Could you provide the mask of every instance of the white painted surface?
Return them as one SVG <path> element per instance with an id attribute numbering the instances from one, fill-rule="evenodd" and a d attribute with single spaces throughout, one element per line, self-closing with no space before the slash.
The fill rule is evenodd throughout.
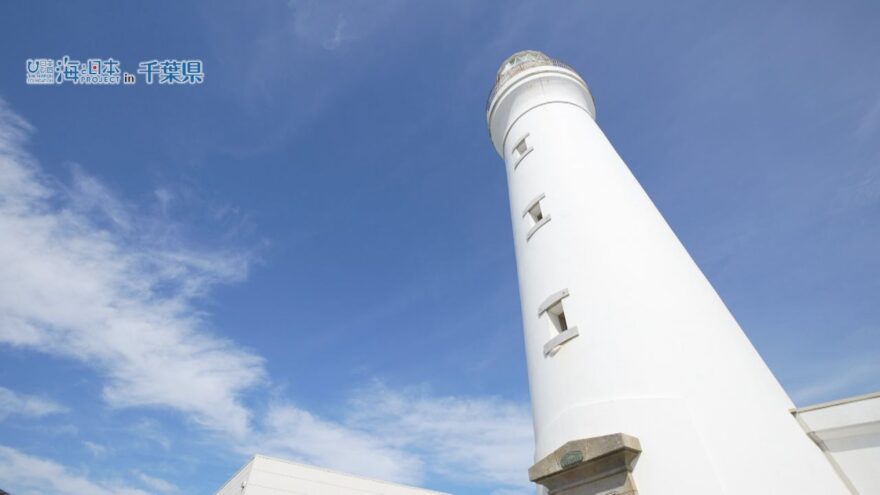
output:
<path id="1" fill-rule="evenodd" d="M 798 409 L 794 413 L 809 434 L 838 467 L 855 492 L 860 495 L 880 494 L 880 392 L 869 395 Z"/>
<path id="2" fill-rule="evenodd" d="M 446 495 L 439 492 L 356 476 L 261 455 L 256 455 L 214 495 L 393 495 Z"/>
<path id="3" fill-rule="evenodd" d="M 247 463 L 219 490 L 214 495 L 239 495 L 243 494 L 252 469 L 257 459 L 255 456 Z"/>
<path id="4" fill-rule="evenodd" d="M 592 97 L 585 84 L 574 71 L 557 65 L 529 63 L 497 87 L 487 117 L 493 144 L 506 162 L 536 440 L 535 459 L 539 460 L 569 440 L 623 432 L 638 437 L 644 450 L 633 473 L 641 494 L 846 494 L 846 488 L 824 456 L 789 413 L 793 405 L 739 326 L 597 125 Z M 570 294 L 563 302 L 568 327 L 577 327 L 580 334 L 545 356 L 543 346 L 558 333 L 538 308 L 547 297 L 566 288 Z M 526 241 L 530 220 L 521 215 L 526 205 L 543 192 L 542 211 L 554 218 Z M 517 158 L 512 149 L 525 134 L 532 151 L 514 168 Z"/>

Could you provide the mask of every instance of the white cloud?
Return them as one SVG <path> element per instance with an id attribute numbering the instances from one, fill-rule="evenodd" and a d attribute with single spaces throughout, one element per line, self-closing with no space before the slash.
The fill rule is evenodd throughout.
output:
<path id="1" fill-rule="evenodd" d="M 1 420 L 12 414 L 30 417 L 39 417 L 68 411 L 65 407 L 49 399 L 40 396 L 21 394 L 0 386 L 0 420 Z"/>
<path id="2" fill-rule="evenodd" d="M 3 484 L 2 488 L 11 493 L 50 493 L 60 495 L 146 495 L 146 492 L 114 482 L 102 481 L 93 481 L 81 475 L 72 472 L 67 468 L 52 461 L 28 455 L 14 449 L 0 445 L 0 478 Z"/>
<path id="3" fill-rule="evenodd" d="M 0 239 L 0 344 L 43 352 L 80 361 L 98 371 L 104 382 L 103 397 L 112 407 L 163 407 L 175 410 L 221 436 L 220 445 L 246 454 L 267 453 L 358 474 L 409 483 L 420 483 L 429 477 L 442 477 L 493 488 L 524 489 L 532 452 L 531 423 L 527 406 L 494 398 L 438 397 L 410 390 L 394 391 L 378 385 L 355 395 L 350 405 L 350 413 L 334 420 L 322 417 L 283 400 L 270 404 L 264 415 L 257 416 L 241 397 L 269 383 L 261 357 L 211 333 L 196 303 L 218 284 L 241 280 L 247 272 L 248 258 L 234 253 L 182 247 L 172 236 L 153 233 L 175 231 L 150 225 L 158 220 L 139 213 L 78 167 L 70 186 L 61 186 L 42 176 L 38 164 L 24 149 L 32 128 L 0 102 Z M 29 457 L 7 448 L 1 454 L 31 475 L 20 486 L 62 494 L 48 480 L 53 477 L 69 480 L 70 493 L 118 493 L 111 488 L 71 475 L 59 465 Z M 131 428 L 151 432 L 148 437 L 170 451 L 171 441 L 156 430 L 156 423 L 145 420 Z M 176 486 L 140 473 L 135 476 L 154 491 L 174 491 Z M 104 452 L 103 445 L 83 444 L 97 456 Z"/>
<path id="4" fill-rule="evenodd" d="M 531 418 L 527 406 L 495 398 L 455 397 L 437 397 L 415 390 L 393 391 L 380 384 L 357 393 L 349 405 L 349 414 L 338 421 L 327 421 L 291 405 L 276 405 L 270 408 L 264 430 L 247 448 L 322 466 L 407 483 L 419 483 L 428 475 L 483 486 L 502 486 L 508 489 L 530 490 L 526 471 L 531 464 L 533 447 Z"/>
<path id="5" fill-rule="evenodd" d="M 295 460 L 341 471 L 405 483 L 419 483 L 423 478 L 423 461 L 417 456 L 391 445 L 380 436 L 342 423 L 325 420 L 289 404 L 276 404 L 268 411 L 262 433 L 255 437 L 253 443 L 243 446 L 247 453 L 257 452 Z"/>
<path id="6" fill-rule="evenodd" d="M 803 407 L 818 402 L 838 399 L 853 394 L 852 390 L 871 390 L 875 385 L 880 377 L 880 364 L 874 355 L 860 356 L 853 355 L 841 360 L 818 363 L 814 363 L 814 372 L 802 385 L 795 387 L 791 393 L 792 400 L 799 406 Z"/>
<path id="7" fill-rule="evenodd" d="M 103 445 L 93 442 L 85 440 L 87 441 L 83 441 L 83 445 L 87 448 L 92 455 L 96 457 L 103 457 L 107 452 L 107 448 Z"/>
<path id="8" fill-rule="evenodd" d="M 300 39 L 319 44 L 326 50 L 334 50 L 346 43 L 367 37 L 380 30 L 394 19 L 403 6 L 399 0 L 378 0 L 366 3 L 354 1 L 334 2 L 333 3 L 311 0 L 290 0 L 288 4 L 293 14 L 291 21 L 294 32 Z"/>
<path id="9" fill-rule="evenodd" d="M 527 405 L 489 397 L 438 397 L 414 390 L 396 391 L 378 385 L 358 393 L 352 403 L 352 412 L 347 421 L 374 434 L 392 444 L 430 460 L 430 469 L 443 477 L 464 482 L 519 486 L 528 486 L 527 469 L 532 463 L 533 440 L 531 416 Z"/>
<path id="10" fill-rule="evenodd" d="M 166 452 L 172 449 L 172 440 L 167 431 L 163 428 L 163 424 L 155 419 L 145 417 L 129 425 L 128 429 L 132 434 L 133 437 L 137 437 L 139 440 L 159 447 Z"/>
<path id="11" fill-rule="evenodd" d="M 165 480 L 145 474 L 139 471 L 137 474 L 138 479 L 145 485 L 156 492 L 165 493 L 174 493 L 179 491 L 177 486 Z"/>
<path id="12" fill-rule="evenodd" d="M 205 330 L 205 322 L 194 302 L 216 284 L 240 280 L 246 274 L 248 258 L 237 254 L 181 247 L 167 239 L 155 240 L 133 226 L 150 223 L 148 218 L 140 218 L 93 178 L 76 169 L 72 188 L 61 188 L 40 175 L 39 167 L 24 147 L 32 128 L 0 101 L 0 238 L 5 239 L 0 245 L 0 342 L 76 359 L 96 367 L 106 378 L 104 397 L 112 406 L 166 406 L 185 412 L 198 423 L 238 436 L 247 434 L 250 414 L 240 401 L 241 392 L 263 382 L 265 375 L 261 358 Z"/>

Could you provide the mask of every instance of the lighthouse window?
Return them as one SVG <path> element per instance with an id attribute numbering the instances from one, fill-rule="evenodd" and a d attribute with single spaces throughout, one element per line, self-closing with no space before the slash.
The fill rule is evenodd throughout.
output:
<path id="1" fill-rule="evenodd" d="M 578 327 L 569 326 L 564 308 L 561 300 L 546 309 L 546 311 L 551 323 L 551 331 L 555 330 L 555 334 L 544 345 L 543 351 L 545 356 L 553 356 L 559 350 L 561 346 L 579 335 Z"/>
<path id="2" fill-rule="evenodd" d="M 547 313 L 554 328 L 561 333 L 569 329 L 568 322 L 563 308 L 562 301 L 560 301 L 547 309 Z"/>
<path id="3" fill-rule="evenodd" d="M 526 137 L 519 141 L 519 142 L 515 148 L 516 153 L 520 156 L 524 154 L 528 150 L 528 146 L 526 142 Z"/>
<path id="4" fill-rule="evenodd" d="M 528 210 L 528 214 L 530 215 L 533 222 L 536 223 L 540 221 L 544 218 L 541 208 L 540 202 L 538 202 Z"/>
<path id="5" fill-rule="evenodd" d="M 512 152 L 513 157 L 514 161 L 514 169 L 516 169 L 522 161 L 533 149 L 527 141 L 530 135 L 526 134 L 525 136 L 521 138 L 515 146 Z"/>
<path id="6" fill-rule="evenodd" d="M 545 196 L 542 192 L 528 204 L 523 212 L 522 216 L 528 219 L 530 224 L 529 229 L 526 234 L 526 241 L 530 240 L 537 231 L 550 220 L 550 215 L 545 212 L 542 203 L 545 197 Z"/>
<path id="7" fill-rule="evenodd" d="M 555 331 L 553 336 L 544 345 L 543 351 L 545 356 L 553 356 L 561 346 L 579 335 L 578 327 L 572 326 L 571 327 L 563 306 L 563 300 L 569 296 L 569 289 L 563 289 L 548 297 L 538 309 L 538 316 L 541 317 L 545 312 L 550 322 L 550 327 L 551 331 Z"/>

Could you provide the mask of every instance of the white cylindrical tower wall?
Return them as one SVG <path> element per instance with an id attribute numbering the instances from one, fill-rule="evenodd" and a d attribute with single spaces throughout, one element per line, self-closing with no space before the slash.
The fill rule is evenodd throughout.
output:
<path id="1" fill-rule="evenodd" d="M 742 330 L 597 125 L 592 97 L 584 81 L 571 69 L 537 52 L 521 52 L 504 63 L 490 101 L 487 118 L 493 143 L 506 164 L 536 442 L 535 459 L 540 459 L 570 440 L 622 432 L 640 438 L 643 450 L 634 474 L 640 492 L 651 494 L 843 494 L 847 491 L 827 461 L 789 413 L 793 405 Z"/>

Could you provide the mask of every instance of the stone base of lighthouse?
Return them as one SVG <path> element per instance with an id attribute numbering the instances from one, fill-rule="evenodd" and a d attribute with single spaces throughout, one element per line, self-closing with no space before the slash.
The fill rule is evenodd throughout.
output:
<path id="1" fill-rule="evenodd" d="M 530 480 L 546 487 L 548 495 L 634 495 L 638 493 L 631 473 L 642 450 L 638 438 L 622 433 L 603 436 L 570 441 L 536 463 L 529 470 Z"/>

